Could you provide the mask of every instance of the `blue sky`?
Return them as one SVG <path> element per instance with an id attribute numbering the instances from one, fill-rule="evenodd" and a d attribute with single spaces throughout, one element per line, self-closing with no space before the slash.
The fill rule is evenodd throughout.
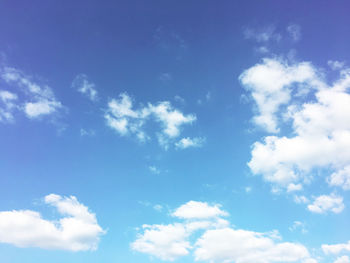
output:
<path id="1" fill-rule="evenodd" d="M 0 6 L 0 246 L 0 262 L 216 262 L 255 263 L 290 262 L 312 263 L 319 262 L 350 263 L 349 199 L 350 179 L 350 68 L 348 3 L 344 1 L 246 1 L 103 1 L 35 1 L 1 1 Z"/>

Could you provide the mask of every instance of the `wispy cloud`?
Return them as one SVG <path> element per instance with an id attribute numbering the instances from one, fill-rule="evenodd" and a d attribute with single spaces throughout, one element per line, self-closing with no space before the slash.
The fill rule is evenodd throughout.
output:
<path id="1" fill-rule="evenodd" d="M 246 39 L 254 40 L 259 43 L 265 43 L 271 41 L 280 41 L 282 37 L 281 36 L 280 34 L 276 32 L 276 28 L 273 24 L 268 26 L 258 28 L 246 27 L 243 30 L 243 34 Z"/>
<path id="2" fill-rule="evenodd" d="M 64 107 L 62 105 L 55 97 L 50 87 L 46 85 L 41 85 L 36 82 L 34 82 L 32 77 L 25 74 L 20 70 L 12 67 L 5 67 L 0 68 L 0 78 L 8 85 L 15 88 L 18 93 L 11 93 L 3 91 L 1 99 L 6 100 L 5 105 L 6 103 L 5 109 L 0 109 L 6 119 L 13 119 L 13 110 L 16 109 L 22 110 L 29 119 L 37 119 L 43 116 L 54 114 Z M 19 99 L 19 94 L 21 95 L 21 99 Z"/>
<path id="3" fill-rule="evenodd" d="M 293 41 L 296 42 L 300 40 L 301 38 L 301 27 L 299 25 L 295 24 L 291 24 L 289 25 L 288 25 L 286 29 L 290 36 Z"/>
<path id="4" fill-rule="evenodd" d="M 92 101 L 97 101 L 98 99 L 98 93 L 96 89 L 96 85 L 90 81 L 89 80 L 86 74 L 80 74 L 76 76 L 72 83 L 72 87 L 78 91 L 79 92 L 86 96 Z"/>

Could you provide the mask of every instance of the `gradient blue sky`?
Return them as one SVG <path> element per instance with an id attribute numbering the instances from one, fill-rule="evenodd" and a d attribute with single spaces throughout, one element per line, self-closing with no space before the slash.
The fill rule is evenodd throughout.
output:
<path id="1" fill-rule="evenodd" d="M 235 262 L 239 263 L 300 262 L 306 263 L 323 262 L 350 263 L 350 214 L 349 210 L 350 168 L 350 136 L 349 88 L 350 84 L 350 28 L 349 3 L 345 1 L 211 1 L 204 0 L 168 1 L 39 1 L 0 1 L 0 261 L 5 263 L 30 262 L 169 262 Z M 86 235 L 83 227 L 77 242 L 88 246 L 73 252 L 69 238 L 61 238 L 52 246 L 47 235 L 40 243 L 42 224 L 36 229 L 28 222 L 33 219 L 23 211 L 39 212 L 42 219 L 63 231 L 58 218 L 74 218 L 83 224 L 88 216 L 97 217 L 90 222 L 97 230 Z M 173 241 L 147 239 L 142 225 L 152 225 L 150 235 L 162 231 L 157 225 L 186 227 L 189 222 L 198 222 L 204 218 L 211 221 L 211 226 L 186 235 L 182 241 L 190 243 L 183 254 L 175 252 L 169 257 L 168 245 Z M 274 244 L 257 248 L 242 249 L 233 239 L 237 233 L 252 233 L 257 243 L 262 236 Z M 232 238 L 222 237 L 217 243 L 230 248 L 228 253 L 202 243 L 209 231 L 221 230 L 232 231 Z M 308 255 L 299 252 L 284 259 L 270 257 L 278 243 L 304 247 Z M 200 217 L 176 216 L 176 208 L 194 203 L 193 212 L 201 207 L 209 213 L 213 209 L 227 212 Z M 297 138 L 299 144 L 294 142 L 277 150 L 264 141 L 268 135 L 278 140 Z M 264 251 L 256 260 L 230 253 L 236 250 L 249 254 Z M 117 128 L 108 122 L 108 118 L 127 121 L 129 125 Z M 258 122 L 256 116 L 271 117 L 276 126 L 267 121 Z M 74 210 L 60 210 L 61 202 L 68 202 Z M 268 151 L 263 157 L 255 151 L 259 146 Z M 228 221 L 222 226 L 214 225 L 219 218 Z M 143 140 L 137 137 L 141 130 L 148 137 Z M 153 250 L 144 249 L 146 243 L 156 246 Z M 341 249 L 327 246 L 344 244 Z M 207 256 L 200 255 L 199 249 L 205 250 Z M 316 107 L 306 112 L 308 105 Z M 176 129 L 167 133 L 166 127 Z M 74 211 L 85 211 L 77 216 Z M 276 104 L 274 111 L 269 105 Z"/>

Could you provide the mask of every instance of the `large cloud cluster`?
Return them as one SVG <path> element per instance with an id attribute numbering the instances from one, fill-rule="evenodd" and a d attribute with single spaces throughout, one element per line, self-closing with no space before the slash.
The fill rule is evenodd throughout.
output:
<path id="1" fill-rule="evenodd" d="M 227 212 L 222 210 L 220 205 L 210 205 L 204 202 L 190 201 L 177 208 L 170 216 L 183 221 L 165 225 L 159 224 L 143 226 L 143 233 L 139 233 L 136 240 L 131 245 L 131 249 L 168 261 L 173 261 L 181 257 L 188 255 L 192 252 L 196 261 L 218 262 L 253 263 L 288 262 L 294 262 L 315 263 L 316 261 L 310 257 L 308 250 L 302 244 L 287 242 L 279 242 L 280 237 L 276 231 L 266 233 L 262 233 L 231 227 L 229 221 L 223 218 L 229 215 Z"/>
<path id="2" fill-rule="evenodd" d="M 326 175 L 326 181 L 332 186 L 340 186 L 345 190 L 349 189 L 350 143 L 350 96 L 348 92 L 350 87 L 350 69 L 341 69 L 339 78 L 330 85 L 328 85 L 321 71 L 308 62 L 295 63 L 289 64 L 281 59 L 276 59 L 269 58 L 243 72 L 240 77 L 241 83 L 250 94 L 256 105 L 256 114 L 253 119 L 254 123 L 262 128 L 269 134 L 253 144 L 251 153 L 252 157 L 248 164 L 253 174 L 262 175 L 265 180 L 272 183 L 275 189 L 286 189 L 288 192 L 302 190 L 304 184 L 311 182 L 315 174 Z"/>

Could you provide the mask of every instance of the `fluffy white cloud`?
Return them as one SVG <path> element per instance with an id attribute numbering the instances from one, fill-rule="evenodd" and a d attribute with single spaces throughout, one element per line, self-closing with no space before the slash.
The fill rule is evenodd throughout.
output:
<path id="1" fill-rule="evenodd" d="M 37 247 L 45 249 L 55 249 L 76 251 L 93 250 L 97 249 L 100 237 L 105 232 L 98 224 L 95 215 L 89 211 L 87 207 L 79 203 L 75 196 L 65 197 L 53 194 L 46 196 L 44 200 L 46 204 L 50 205 L 56 208 L 59 214 L 65 217 L 52 221 L 43 219 L 39 212 L 28 210 L 22 210 L 4 211 L 0 212 L 0 242 L 5 243 L 12 244 L 19 247 Z"/>
<path id="2" fill-rule="evenodd" d="M 282 243 L 275 243 L 273 239 L 270 237 L 261 233 L 238 229 L 228 228 L 219 229 L 207 230 L 197 241 L 195 245 L 196 248 L 194 252 L 196 262 L 197 261 L 222 262 L 249 263 L 289 262 L 300 262 L 301 260 L 310 258 L 309 252 L 304 246 L 299 244 L 286 242 Z"/>
<path id="3" fill-rule="evenodd" d="M 343 198 L 333 194 L 331 195 L 322 195 L 316 198 L 315 199 L 313 203 L 307 206 L 308 210 L 315 213 L 324 213 L 328 211 L 330 211 L 334 213 L 339 213 L 344 210 Z"/>
<path id="4" fill-rule="evenodd" d="M 254 117 L 253 122 L 270 132 L 275 133 L 280 132 L 277 124 L 278 120 L 276 114 L 279 110 L 281 106 L 286 104 L 291 100 L 292 84 L 308 83 L 308 86 L 300 85 L 300 92 L 307 92 L 309 88 L 320 84 L 316 71 L 310 63 L 306 62 L 293 65 L 289 65 L 285 62 L 280 60 L 265 58 L 261 64 L 258 64 L 243 72 L 239 78 L 245 89 L 250 92 L 257 106 L 258 114 Z"/>
<path id="5" fill-rule="evenodd" d="M 216 204 L 212 206 L 205 202 L 191 201 L 190 201 L 183 205 L 182 205 L 178 208 L 172 213 L 172 216 L 178 217 L 184 219 L 199 219 L 215 217 L 223 216 L 227 216 L 229 214 L 228 213 L 220 209 L 220 205 Z"/>
<path id="6" fill-rule="evenodd" d="M 348 256 L 340 256 L 342 257 L 338 257 L 334 262 L 335 263 L 350 263 L 350 260 Z"/>
<path id="7" fill-rule="evenodd" d="M 42 86 L 32 81 L 30 77 L 26 75 L 21 71 L 17 69 L 9 67 L 2 67 L 0 70 L 0 78 L 8 84 L 13 85 L 20 89 L 24 97 L 26 97 L 25 101 L 17 105 L 18 108 L 23 109 L 28 118 L 37 118 L 44 115 L 49 115 L 54 113 L 58 111 L 62 106 L 61 102 L 57 101 L 51 89 L 47 86 Z M 17 98 L 16 94 L 13 95 Z"/>
<path id="8" fill-rule="evenodd" d="M 183 138 L 176 143 L 175 144 L 176 148 L 181 149 L 185 149 L 191 147 L 196 147 L 194 148 L 201 147 L 202 147 L 206 140 L 202 137 L 197 137 L 193 138 L 188 137 L 184 138 Z"/>
<path id="9" fill-rule="evenodd" d="M 123 136 L 133 134 L 141 141 L 149 139 L 148 135 L 143 130 L 145 123 L 151 119 L 161 124 L 161 130 L 158 134 L 158 140 L 161 145 L 167 148 L 170 140 L 179 136 L 181 127 L 186 124 L 191 124 L 196 120 L 196 116 L 192 114 L 185 115 L 178 110 L 173 108 L 170 102 L 165 101 L 157 103 L 156 105 L 149 103 L 146 106 L 136 110 L 133 109 L 133 103 L 131 98 L 125 93 L 121 93 L 118 99 L 112 99 L 108 104 L 108 108 L 105 117 L 108 126 L 112 128 Z"/>
<path id="10" fill-rule="evenodd" d="M 72 87 L 89 98 L 92 101 L 97 101 L 98 99 L 98 93 L 95 87 L 96 87 L 95 84 L 89 81 L 87 75 L 83 74 L 80 74 L 76 76 L 72 83 Z"/>
<path id="11" fill-rule="evenodd" d="M 57 108 L 60 108 L 61 106 L 60 102 L 55 101 L 51 101 L 43 99 L 37 102 L 31 103 L 33 102 L 29 102 L 25 104 L 24 109 L 27 116 L 27 117 L 32 118 L 36 118 L 42 115 L 47 115 L 51 114 L 57 110 Z"/>
<path id="12" fill-rule="evenodd" d="M 190 124 L 196 120 L 196 116 L 191 114 L 187 115 L 183 115 L 183 113 L 175 109 L 171 106 L 170 102 L 164 101 L 166 102 L 161 102 L 156 105 L 148 104 L 149 111 L 153 114 L 157 121 L 161 123 L 163 127 L 163 134 L 171 138 L 176 137 L 180 134 L 180 127 L 184 124 Z"/>
<path id="13" fill-rule="evenodd" d="M 291 192 L 298 191 L 302 190 L 302 185 L 300 184 L 296 184 L 290 183 L 287 188 L 287 192 Z"/>
<path id="14" fill-rule="evenodd" d="M 136 241 L 130 245 L 133 250 L 148 254 L 164 260 L 172 261 L 182 256 L 188 255 L 193 251 L 195 261 L 249 263 L 291 262 L 314 263 L 318 262 L 311 258 L 307 249 L 302 245 L 297 243 L 281 242 L 275 242 L 281 239 L 279 232 L 275 230 L 268 233 L 261 233 L 239 229 L 231 228 L 229 222 L 221 217 L 229 214 L 220 209 L 220 205 L 212 205 L 202 202 L 190 201 L 176 209 L 172 216 L 185 220 L 184 222 L 165 225 L 143 225 L 144 233 L 138 235 Z"/>
<path id="15" fill-rule="evenodd" d="M 346 243 L 331 245 L 326 244 L 322 245 L 322 249 L 325 254 L 338 254 L 343 251 L 350 251 L 350 241 L 349 241 Z"/>
<path id="16" fill-rule="evenodd" d="M 345 190 L 350 190 L 350 165 L 346 166 L 342 169 L 335 172 L 328 178 L 328 183 L 333 186 L 337 186 L 341 187 Z"/>
<path id="17" fill-rule="evenodd" d="M 144 225 L 142 229 L 145 229 L 143 234 L 138 236 L 137 240 L 131 244 L 131 248 L 136 251 L 149 254 L 159 258 L 163 260 L 167 260 L 172 261 L 179 257 L 187 255 L 191 246 L 187 238 L 189 234 L 183 224 L 171 224 L 169 225 Z"/>
<path id="18" fill-rule="evenodd" d="M 292 133 L 288 136 L 269 135 L 254 143 L 252 149 L 252 157 L 248 164 L 253 174 L 260 174 L 267 181 L 279 188 L 285 188 L 289 191 L 302 189 L 302 184 L 312 182 L 312 175 L 315 170 L 320 174 L 324 174 L 330 170 L 333 174 L 328 181 L 332 185 L 336 185 L 347 189 L 347 168 L 350 164 L 350 95 L 348 91 L 350 84 L 350 69 L 340 71 L 340 78 L 331 85 L 325 83 L 316 69 L 310 63 L 305 62 L 289 65 L 278 59 L 264 59 L 262 63 L 256 65 L 242 73 L 240 79 L 246 90 L 250 92 L 257 106 L 258 114 L 254 119 L 255 124 L 265 127 L 268 132 L 273 133 L 279 132 L 282 125 L 291 129 Z"/>

